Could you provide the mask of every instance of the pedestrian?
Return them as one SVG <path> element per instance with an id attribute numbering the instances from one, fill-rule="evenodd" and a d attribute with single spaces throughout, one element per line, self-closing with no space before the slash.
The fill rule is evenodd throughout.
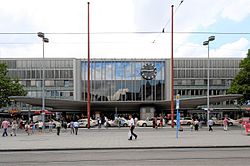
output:
<path id="1" fill-rule="evenodd" d="M 226 116 L 223 121 L 224 132 L 225 131 L 229 130 L 228 129 L 228 122 L 229 122 Z"/>
<path id="2" fill-rule="evenodd" d="M 213 131 L 213 127 L 212 129 L 213 124 L 213 120 L 211 119 L 208 120 L 209 131 Z"/>
<path id="3" fill-rule="evenodd" d="M 38 123 L 39 132 L 41 133 L 43 129 L 43 123 L 44 122 L 40 121 Z"/>
<path id="4" fill-rule="evenodd" d="M 52 132 L 53 124 L 52 120 L 50 120 L 48 124 L 49 124 L 49 132 Z"/>
<path id="5" fill-rule="evenodd" d="M 130 136 L 128 140 L 132 140 L 133 135 L 135 138 L 136 139 L 137 139 L 137 135 L 133 132 L 135 127 L 134 118 L 133 120 L 132 115 L 129 115 L 129 128 Z"/>
<path id="6" fill-rule="evenodd" d="M 6 118 L 2 123 L 1 126 L 1 128 L 5 129 L 4 130 L 2 135 L 3 137 L 8 136 L 7 130 L 10 125 L 9 120 L 8 122 Z"/>
<path id="7" fill-rule="evenodd" d="M 160 126 L 162 129 L 163 125 L 163 117 L 164 116 L 160 115 Z"/>
<path id="8" fill-rule="evenodd" d="M 25 131 L 29 136 L 30 134 L 30 126 L 28 122 L 26 122 L 25 125 Z"/>
<path id="9" fill-rule="evenodd" d="M 22 129 L 23 129 L 23 121 L 21 117 L 20 121 L 20 125 L 19 128 Z"/>
<path id="10" fill-rule="evenodd" d="M 157 118 L 155 117 L 153 117 L 153 128 L 157 129 Z"/>
<path id="11" fill-rule="evenodd" d="M 198 131 L 199 127 L 199 121 L 196 119 L 195 118 L 194 125 L 195 131 Z"/>
<path id="12" fill-rule="evenodd" d="M 192 121 L 190 125 L 190 131 L 192 132 L 194 128 L 194 122 Z"/>
<path id="13" fill-rule="evenodd" d="M 58 120 L 56 123 L 57 133 L 58 137 L 60 135 L 61 125 L 61 124 Z"/>
<path id="14" fill-rule="evenodd" d="M 104 125 L 107 130 L 108 127 L 108 119 L 105 115 L 104 120 Z"/>
<path id="15" fill-rule="evenodd" d="M 11 137 L 12 135 L 16 136 L 18 125 L 16 120 L 14 119 L 12 122 L 11 127 L 12 131 L 11 132 Z"/>
<path id="16" fill-rule="evenodd" d="M 36 125 L 32 120 L 30 124 L 30 125 L 32 132 L 33 135 L 35 132 Z"/>
<path id="17" fill-rule="evenodd" d="M 70 123 L 71 134 L 74 134 L 74 123 L 72 119 Z"/>
<path id="18" fill-rule="evenodd" d="M 75 132 L 75 136 L 76 135 L 78 134 L 79 122 L 76 120 L 73 124 Z"/>
<path id="19" fill-rule="evenodd" d="M 97 120 L 98 126 L 98 128 L 101 128 L 101 120 L 99 116 Z"/>

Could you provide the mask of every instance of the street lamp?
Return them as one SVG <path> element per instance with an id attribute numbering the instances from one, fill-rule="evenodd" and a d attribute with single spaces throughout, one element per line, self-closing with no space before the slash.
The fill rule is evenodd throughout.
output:
<path id="1" fill-rule="evenodd" d="M 45 64 L 44 57 L 44 43 L 48 43 L 49 41 L 49 40 L 47 37 L 46 39 L 44 33 L 40 32 L 39 32 L 37 33 L 38 37 L 42 38 L 43 44 L 43 59 L 42 72 L 42 76 L 43 74 L 42 79 L 42 115 L 43 129 L 44 129 L 45 114 L 44 110 L 45 112 L 45 77 L 44 68 Z"/>
<path id="2" fill-rule="evenodd" d="M 209 81 L 210 83 L 209 79 L 210 71 L 209 73 L 210 68 L 209 55 L 209 43 L 214 40 L 215 40 L 215 36 L 210 36 L 207 41 L 204 41 L 203 44 L 204 46 L 208 46 L 208 53 L 207 68 L 207 123 L 209 120 Z"/>

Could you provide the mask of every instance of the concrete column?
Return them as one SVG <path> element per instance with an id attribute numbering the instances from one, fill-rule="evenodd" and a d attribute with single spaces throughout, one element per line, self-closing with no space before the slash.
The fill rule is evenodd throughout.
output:
<path id="1" fill-rule="evenodd" d="M 73 59 L 73 73 L 74 89 L 74 100 L 83 100 L 81 99 L 82 87 L 81 81 L 82 79 L 81 75 L 82 73 L 82 69 L 81 60 L 79 59 Z"/>
<path id="2" fill-rule="evenodd" d="M 171 86 L 170 88 L 171 82 L 171 77 L 170 79 L 171 74 L 170 63 L 170 59 L 167 59 L 165 62 L 165 98 L 166 100 L 170 100 L 171 98 Z"/>

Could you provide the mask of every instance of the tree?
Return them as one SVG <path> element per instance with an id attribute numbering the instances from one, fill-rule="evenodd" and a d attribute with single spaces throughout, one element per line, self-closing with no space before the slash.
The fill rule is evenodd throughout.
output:
<path id="1" fill-rule="evenodd" d="M 239 72 L 236 76 L 232 82 L 230 89 L 229 87 L 228 93 L 233 94 L 243 94 L 243 98 L 241 99 L 241 103 L 245 103 L 248 100 L 250 100 L 250 49 L 248 49 L 247 57 L 243 59 L 240 63 L 240 68 L 241 68 Z"/>
<path id="2" fill-rule="evenodd" d="M 0 64 L 0 108 L 3 107 L 8 106 L 6 105 L 10 103 L 10 101 L 9 97 L 12 96 L 24 96 L 28 93 L 24 90 L 24 86 L 19 83 L 17 79 L 12 79 L 7 75 L 8 73 L 7 69 L 7 65 L 5 64 Z"/>

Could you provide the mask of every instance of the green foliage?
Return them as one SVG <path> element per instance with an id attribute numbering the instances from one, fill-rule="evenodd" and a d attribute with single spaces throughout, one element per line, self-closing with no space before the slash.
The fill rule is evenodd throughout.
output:
<path id="1" fill-rule="evenodd" d="M 229 90 L 228 89 L 228 93 L 235 94 L 243 94 L 242 102 L 246 102 L 245 101 L 250 99 L 249 97 L 250 91 L 250 50 L 249 48 L 247 55 L 247 57 L 242 60 L 240 64 L 240 68 L 241 68 L 239 73 L 238 74 L 234 79 Z"/>
<path id="2" fill-rule="evenodd" d="M 6 106 L 10 101 L 9 96 L 24 96 L 28 93 L 24 90 L 23 84 L 22 86 L 18 81 L 19 80 L 11 79 L 11 78 L 7 76 L 8 71 L 7 70 L 7 65 L 5 64 L 0 64 L 0 108 Z"/>

